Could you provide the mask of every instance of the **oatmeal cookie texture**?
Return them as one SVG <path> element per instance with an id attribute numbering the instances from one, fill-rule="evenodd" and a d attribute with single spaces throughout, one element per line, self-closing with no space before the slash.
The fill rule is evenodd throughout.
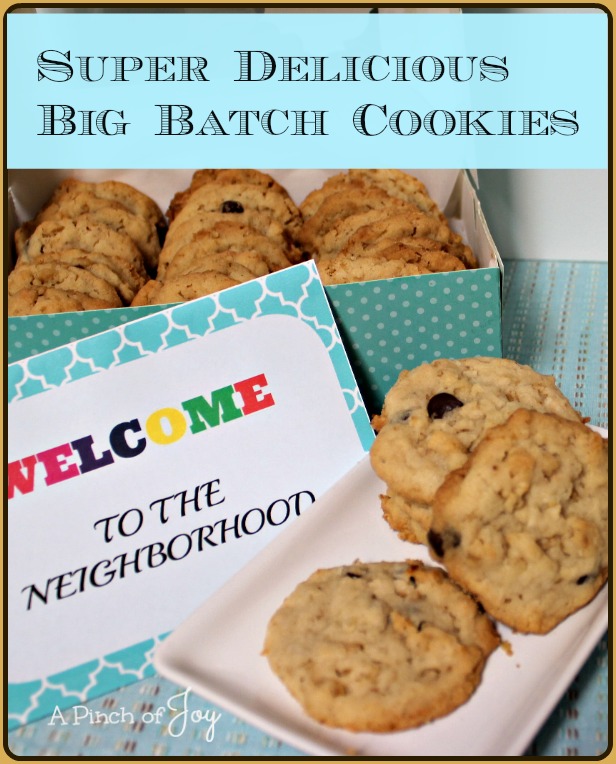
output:
<path id="1" fill-rule="evenodd" d="M 471 249 L 453 229 L 424 186 L 418 179 L 401 170 L 352 169 L 332 176 L 319 188 L 309 193 L 299 207 L 303 221 L 297 233 L 298 243 L 306 255 L 315 258 L 325 284 L 365 281 L 403 276 L 476 268 L 479 264 Z M 370 259 L 364 268 L 357 262 L 363 258 Z M 395 260 L 399 265 L 395 269 L 388 260 Z M 405 271 L 403 265 L 413 266 Z"/>
<path id="2" fill-rule="evenodd" d="M 463 467 L 468 457 L 490 428 L 505 422 L 512 413 L 521 408 L 554 414 L 579 423 L 581 418 L 558 388 L 553 378 L 510 360 L 498 358 L 477 357 L 457 360 L 441 359 L 401 373 L 397 381 L 386 396 L 381 415 L 373 421 L 379 431 L 371 449 L 370 457 L 374 471 L 387 485 L 386 496 L 396 501 L 384 507 L 386 516 L 404 539 L 424 543 L 430 520 L 430 508 L 437 490 L 451 471 Z M 410 513 L 410 521 L 405 521 L 404 514 Z"/>
<path id="3" fill-rule="evenodd" d="M 115 308 L 129 305 L 157 267 L 165 225 L 163 213 L 150 197 L 130 185 L 114 181 L 87 183 L 70 177 L 58 184 L 35 218 L 24 222 L 14 234 L 16 264 L 8 278 L 9 292 L 7 307 L 10 316 Z"/>
<path id="4" fill-rule="evenodd" d="M 606 581 L 608 572 L 608 463 L 607 442 L 583 424 L 554 415 L 519 409 L 505 423 L 490 430 L 462 468 L 452 472 L 436 493 L 428 539 L 433 557 L 444 564 L 452 577 L 477 596 L 487 611 L 498 620 L 521 632 L 545 633 L 592 599 Z"/>
<path id="5" fill-rule="evenodd" d="M 451 581 L 443 570 L 413 561 L 399 562 L 359 563 L 316 571 L 290 594 L 270 620 L 264 644 L 264 652 L 274 672 L 310 716 L 325 725 L 356 731 L 387 732 L 415 727 L 447 714 L 468 700 L 479 683 L 487 659 L 500 641 L 492 622 L 472 598 Z"/>

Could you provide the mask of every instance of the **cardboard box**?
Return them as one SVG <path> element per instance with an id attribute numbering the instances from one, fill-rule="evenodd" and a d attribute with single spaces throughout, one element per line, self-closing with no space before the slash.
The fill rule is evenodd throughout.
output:
<path id="1" fill-rule="evenodd" d="M 385 393 L 392 386 L 401 370 L 443 357 L 502 356 L 501 315 L 501 287 L 503 266 L 481 210 L 471 173 L 461 170 L 408 170 L 426 184 L 431 195 L 447 215 L 451 225 L 473 249 L 481 266 L 476 270 L 434 274 L 325 287 L 368 412 L 372 414 L 380 411 Z M 68 174 L 87 180 L 115 179 L 131 183 L 153 197 L 164 211 L 174 193 L 189 184 L 192 170 L 167 171 L 163 170 L 133 171 L 127 170 L 83 171 L 15 170 L 9 172 L 9 221 L 11 229 L 34 216 L 59 181 Z M 160 310 L 165 306 L 153 306 L 149 308 L 121 308 L 103 311 L 11 318 L 8 322 L 8 361 L 12 362 Z M 297 203 L 339 170 L 266 170 L 284 185 Z"/>

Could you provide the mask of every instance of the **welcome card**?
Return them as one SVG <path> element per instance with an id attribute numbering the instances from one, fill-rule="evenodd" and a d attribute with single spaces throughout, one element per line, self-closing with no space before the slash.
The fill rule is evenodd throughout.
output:
<path id="1" fill-rule="evenodd" d="M 178 306 L 9 366 L 8 533 L 9 710 L 12 727 L 138 679 L 150 672 L 153 646 L 289 524 L 300 519 L 318 497 L 361 459 L 372 441 L 373 433 L 314 264 L 305 264 Z"/>

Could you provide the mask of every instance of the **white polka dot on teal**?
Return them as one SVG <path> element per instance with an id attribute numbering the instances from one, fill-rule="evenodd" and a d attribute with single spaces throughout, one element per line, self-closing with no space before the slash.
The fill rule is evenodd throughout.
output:
<path id="1" fill-rule="evenodd" d="M 352 297 L 353 295 L 353 294 L 352 290 L 347 290 L 346 289 L 345 294 L 348 297 Z"/>
<path id="2" fill-rule="evenodd" d="M 422 315 L 426 312 L 425 311 L 423 307 L 422 309 L 421 307 L 416 310 L 417 314 Z"/>
<path id="3" fill-rule="evenodd" d="M 374 294 L 380 294 L 381 290 L 382 289 L 378 286 L 374 286 L 372 291 L 373 291 Z"/>
<path id="4" fill-rule="evenodd" d="M 419 290 L 415 292 L 415 295 L 418 299 L 419 298 L 423 297 L 423 292 Z"/>
<path id="5" fill-rule="evenodd" d="M 478 285 L 476 284 L 472 284 L 471 287 L 471 291 L 477 291 L 478 289 Z"/>

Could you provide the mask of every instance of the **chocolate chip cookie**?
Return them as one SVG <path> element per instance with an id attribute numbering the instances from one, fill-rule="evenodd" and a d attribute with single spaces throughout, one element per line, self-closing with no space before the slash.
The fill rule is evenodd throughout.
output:
<path id="1" fill-rule="evenodd" d="M 520 632 L 546 633 L 593 598 L 606 581 L 608 573 L 608 457 L 606 440 L 583 424 L 551 414 L 519 409 L 503 424 L 488 431 L 463 467 L 450 474 L 436 493 L 428 539 L 433 556 L 445 565 L 451 576 L 474 594 L 493 617 Z"/>
<path id="2" fill-rule="evenodd" d="M 447 714 L 468 700 L 479 684 L 487 658 L 500 643 L 493 624 L 473 599 L 452 582 L 443 570 L 410 560 L 403 562 L 359 563 L 316 571 L 290 594 L 270 620 L 263 650 L 272 669 L 310 717 L 325 725 L 356 731 L 387 732 L 415 727 Z"/>

